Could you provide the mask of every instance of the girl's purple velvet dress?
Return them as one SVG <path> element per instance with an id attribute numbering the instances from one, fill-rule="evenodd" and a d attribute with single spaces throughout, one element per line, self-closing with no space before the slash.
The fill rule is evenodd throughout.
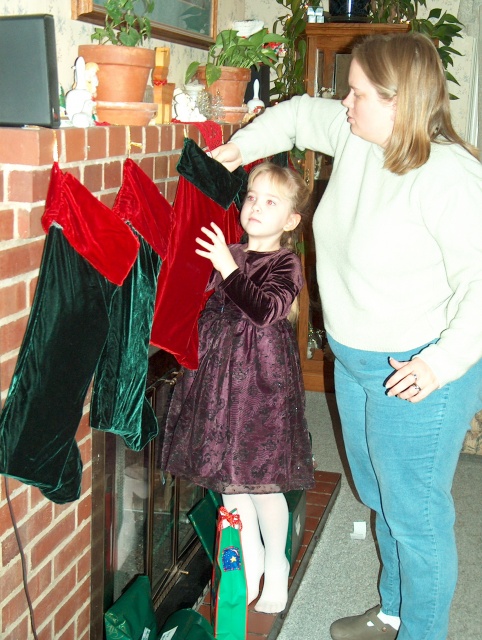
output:
<path id="1" fill-rule="evenodd" d="M 313 486 L 313 462 L 308 431 L 304 414 L 305 398 L 295 333 L 287 317 L 294 299 L 302 287 L 302 272 L 299 258 L 287 248 L 267 253 L 246 251 L 246 245 L 232 245 L 230 249 L 239 268 L 223 281 L 218 272 L 214 271 L 210 286 L 215 288 L 199 320 L 199 368 L 195 371 L 184 369 L 173 395 L 163 443 L 162 468 L 175 475 L 187 478 L 197 484 L 221 493 L 266 493 L 281 492 Z"/>

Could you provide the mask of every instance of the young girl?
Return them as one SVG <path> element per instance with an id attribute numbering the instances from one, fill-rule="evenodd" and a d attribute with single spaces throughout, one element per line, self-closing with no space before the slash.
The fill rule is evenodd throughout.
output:
<path id="1" fill-rule="evenodd" d="M 302 286 L 302 271 L 299 258 L 293 252 L 295 231 L 308 204 L 309 192 L 301 177 L 289 169 L 268 163 L 255 166 L 249 176 L 247 197 L 241 211 L 241 223 L 248 236 L 247 244 L 227 246 L 221 230 L 213 223 L 202 231 L 206 237 L 196 239 L 200 247 L 196 252 L 212 262 L 214 269 L 210 284 L 215 290 L 199 320 L 200 354 L 198 371 L 185 370 L 175 390 L 168 417 L 164 442 L 162 468 L 222 494 L 225 507 L 230 511 L 237 509 L 242 522 L 242 540 L 249 603 L 258 596 L 260 579 L 264 572 L 264 588 L 255 610 L 271 613 L 283 611 L 287 601 L 289 566 L 285 553 L 288 525 L 288 508 L 283 492 L 313 486 L 313 461 L 304 412 L 304 395 L 295 333 L 287 317 Z"/>

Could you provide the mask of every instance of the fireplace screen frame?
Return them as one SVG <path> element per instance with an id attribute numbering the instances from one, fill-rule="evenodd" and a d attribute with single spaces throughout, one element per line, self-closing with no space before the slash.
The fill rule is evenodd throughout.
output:
<path id="1" fill-rule="evenodd" d="M 104 636 L 104 614 L 137 574 L 149 575 L 154 606 L 159 625 L 174 611 L 185 606 L 193 606 L 202 595 L 210 579 L 210 565 L 206 554 L 186 514 L 204 495 L 204 489 L 182 479 L 172 477 L 160 469 L 159 462 L 163 431 L 169 403 L 180 367 L 172 356 L 161 350 L 150 356 L 146 394 L 159 421 L 159 435 L 140 452 L 134 452 L 127 449 L 122 439 L 112 434 L 93 430 L 92 435 L 92 550 L 91 573 L 91 640 L 102 640 Z M 160 548 L 163 531 L 166 541 Z"/>

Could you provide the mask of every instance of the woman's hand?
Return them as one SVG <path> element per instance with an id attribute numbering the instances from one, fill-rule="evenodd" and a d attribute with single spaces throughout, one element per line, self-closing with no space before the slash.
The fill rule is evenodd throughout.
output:
<path id="1" fill-rule="evenodd" d="M 440 387 L 439 381 L 431 369 L 422 358 L 415 358 L 406 362 L 399 362 L 393 358 L 389 358 L 389 363 L 396 370 L 388 379 L 385 384 L 388 396 L 394 396 L 414 403 L 419 402 L 425 398 L 431 393 Z"/>
<path id="2" fill-rule="evenodd" d="M 224 235 L 221 229 L 213 222 L 211 224 L 212 230 L 202 226 L 201 230 L 211 241 L 211 243 L 204 239 L 200 238 L 196 238 L 196 242 L 205 249 L 196 249 L 195 252 L 199 255 L 208 259 L 212 262 L 214 268 L 219 271 L 224 279 L 232 272 L 237 269 L 237 265 L 226 243 Z"/>
<path id="3" fill-rule="evenodd" d="M 241 152 L 235 143 L 230 142 L 220 146 L 212 150 L 211 154 L 213 158 L 224 165 L 228 170 L 232 172 L 242 164 Z"/>

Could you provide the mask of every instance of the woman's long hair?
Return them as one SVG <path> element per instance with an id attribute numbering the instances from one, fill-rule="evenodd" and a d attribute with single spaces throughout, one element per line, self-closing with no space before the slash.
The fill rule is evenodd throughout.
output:
<path id="1" fill-rule="evenodd" d="M 474 156 L 478 158 L 478 151 L 462 139 L 455 131 L 451 122 L 449 94 L 443 66 L 434 44 L 427 36 L 416 32 L 405 34 L 383 35 L 370 36 L 356 45 L 353 50 L 353 55 L 369 80 L 376 88 L 381 98 L 387 100 L 396 99 L 396 111 L 393 131 L 385 150 L 385 168 L 397 174 L 402 175 L 426 163 L 430 154 L 430 146 L 432 142 L 445 142 L 459 144 Z"/>

